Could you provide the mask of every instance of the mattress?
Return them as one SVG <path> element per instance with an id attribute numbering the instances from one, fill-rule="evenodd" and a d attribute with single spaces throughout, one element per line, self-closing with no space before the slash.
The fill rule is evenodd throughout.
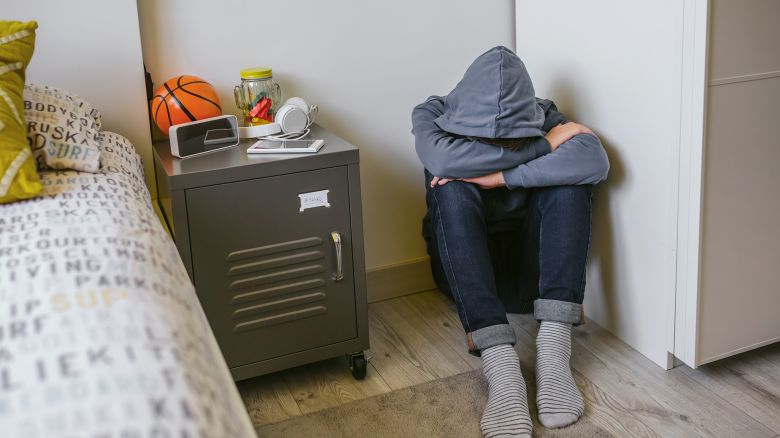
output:
<path id="1" fill-rule="evenodd" d="M 101 172 L 50 171 L 42 174 L 44 192 L 40 198 L 0 206 L 0 432 L 3 437 L 254 437 L 253 428 L 175 247 L 155 213 L 145 184 L 141 160 L 128 140 L 115 133 L 103 132 L 101 143 Z"/>

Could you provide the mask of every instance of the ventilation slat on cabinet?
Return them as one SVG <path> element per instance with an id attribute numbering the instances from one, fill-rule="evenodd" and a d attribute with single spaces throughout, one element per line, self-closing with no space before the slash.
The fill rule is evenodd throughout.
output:
<path id="1" fill-rule="evenodd" d="M 326 271 L 323 265 L 318 264 L 316 265 L 309 265 L 297 268 L 282 271 L 278 271 L 263 275 L 255 276 L 231 282 L 230 289 L 237 289 L 280 281 L 310 275 L 316 274 Z"/>
<path id="2" fill-rule="evenodd" d="M 320 259 L 324 257 L 324 254 L 320 251 L 310 251 L 306 252 L 267 259 L 255 262 L 236 265 L 230 268 L 229 269 L 229 275 L 235 275 L 249 273 L 278 267 Z"/>
<path id="3" fill-rule="evenodd" d="M 233 331 L 236 333 L 252 330 L 301 319 L 315 316 L 328 312 L 325 306 L 316 306 L 309 308 L 287 312 L 282 314 L 261 318 L 255 319 L 240 323 L 235 325 Z"/>
<path id="4" fill-rule="evenodd" d="M 322 278 L 315 279 L 292 283 L 288 283 L 277 286 L 256 290 L 235 295 L 231 300 L 231 304 L 235 305 L 258 300 L 262 300 L 285 294 L 304 291 L 324 287 L 326 283 Z"/>
<path id="5" fill-rule="evenodd" d="M 309 247 L 322 245 L 323 241 L 320 237 L 310 237 L 302 239 L 280 243 L 235 251 L 228 254 L 227 261 L 230 262 L 248 258 L 262 256 L 287 251 Z"/>
<path id="6" fill-rule="evenodd" d="M 272 312 L 277 310 L 325 300 L 326 296 L 322 291 L 308 294 L 295 296 L 246 307 L 240 308 L 233 312 L 233 318 L 238 319 L 260 314 Z"/>

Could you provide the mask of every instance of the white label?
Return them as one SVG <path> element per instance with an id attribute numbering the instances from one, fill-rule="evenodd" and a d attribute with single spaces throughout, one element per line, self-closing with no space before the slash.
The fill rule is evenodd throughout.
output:
<path id="1" fill-rule="evenodd" d="M 329 190 L 321 190 L 314 192 L 302 193 L 298 195 L 300 200 L 300 213 L 310 208 L 321 207 L 330 207 L 330 203 L 328 201 L 328 196 Z"/>

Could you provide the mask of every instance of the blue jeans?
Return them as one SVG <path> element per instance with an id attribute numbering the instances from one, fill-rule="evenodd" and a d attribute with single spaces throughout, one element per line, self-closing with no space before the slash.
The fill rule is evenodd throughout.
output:
<path id="1" fill-rule="evenodd" d="M 555 186 L 528 190 L 499 188 L 483 190 L 472 184 L 456 181 L 432 188 L 428 184 L 433 176 L 426 170 L 426 199 L 428 207 L 423 233 L 426 238 L 435 278 L 441 289 L 454 300 L 472 352 L 477 354 L 479 350 L 503 343 L 515 344 L 515 335 L 507 320 L 505 308 L 496 291 L 496 281 L 488 239 L 489 233 L 513 227 L 518 230 L 517 273 L 523 278 L 519 283 L 525 290 L 516 292 L 534 296 L 533 308 L 536 319 L 579 324 L 583 322 L 582 303 L 584 297 L 585 275 L 591 232 L 591 214 L 592 186 Z"/>

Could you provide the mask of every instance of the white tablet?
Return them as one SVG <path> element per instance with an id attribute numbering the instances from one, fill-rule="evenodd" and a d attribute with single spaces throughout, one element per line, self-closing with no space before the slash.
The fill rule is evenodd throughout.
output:
<path id="1" fill-rule="evenodd" d="M 319 151 L 325 143 L 321 138 L 314 140 L 261 140 L 255 143 L 247 149 L 247 153 L 252 154 L 290 153 L 315 153 Z"/>

